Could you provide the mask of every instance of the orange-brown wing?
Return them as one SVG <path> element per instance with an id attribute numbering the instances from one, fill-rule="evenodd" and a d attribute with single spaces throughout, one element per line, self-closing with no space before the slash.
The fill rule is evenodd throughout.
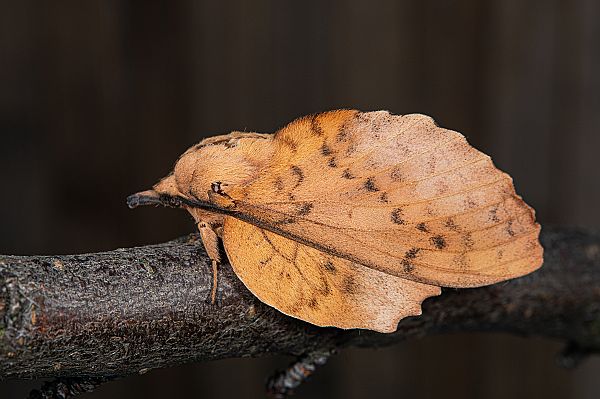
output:
<path id="1" fill-rule="evenodd" d="M 333 326 L 341 328 L 362 328 L 385 332 L 395 332 L 399 320 L 408 316 L 421 314 L 421 303 L 425 298 L 440 294 L 440 288 L 408 280 L 377 271 L 338 257 L 320 251 L 231 217 L 225 217 L 223 240 L 228 257 L 236 274 L 251 292 L 263 302 L 286 314 L 319 326 Z"/>
<path id="2" fill-rule="evenodd" d="M 489 157 L 470 146 L 461 134 L 438 127 L 431 118 L 419 114 L 398 116 L 383 112 L 335 111 L 297 120 L 275 134 L 273 156 L 258 178 L 243 186 L 229 188 L 227 193 L 234 201 L 233 216 L 335 256 L 390 274 L 433 285 L 460 287 L 480 286 L 527 274 L 541 266 L 543 250 L 538 240 L 540 226 L 535 222 L 533 210 L 516 194 L 510 177 L 496 168 Z"/>

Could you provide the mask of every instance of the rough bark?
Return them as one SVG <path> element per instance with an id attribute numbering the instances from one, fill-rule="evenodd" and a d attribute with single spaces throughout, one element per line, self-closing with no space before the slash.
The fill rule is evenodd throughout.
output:
<path id="1" fill-rule="evenodd" d="M 161 244 L 94 254 L 60 256 L 0 256 L 0 378 L 81 377 L 113 377 L 145 372 L 150 369 L 197 361 L 274 354 L 300 355 L 350 346 L 376 347 L 426 335 L 457 331 L 498 331 L 555 338 L 568 342 L 573 353 L 597 352 L 600 348 L 600 232 L 560 228 L 545 228 L 541 239 L 546 250 L 544 267 L 534 274 L 508 282 L 476 289 L 444 290 L 442 296 L 425 300 L 422 316 L 401 320 L 397 333 L 390 334 L 316 327 L 283 315 L 255 299 L 237 278 L 227 263 L 220 268 L 217 304 L 210 305 L 211 265 L 196 235 Z"/>

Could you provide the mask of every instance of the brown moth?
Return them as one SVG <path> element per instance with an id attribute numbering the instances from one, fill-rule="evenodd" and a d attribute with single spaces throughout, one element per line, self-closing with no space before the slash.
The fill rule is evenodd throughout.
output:
<path id="1" fill-rule="evenodd" d="M 300 118 L 273 134 L 235 132 L 206 139 L 186 151 L 177 162 L 173 172 L 148 191 L 137 193 L 128 198 L 129 206 L 157 204 L 187 209 L 197 222 L 206 251 L 212 260 L 214 276 L 212 300 L 215 301 L 217 266 L 221 261 L 217 241 L 222 240 L 228 258 L 236 274 L 251 292 L 263 302 L 286 314 L 319 326 L 369 329 L 382 332 L 394 332 L 401 318 L 420 314 L 423 299 L 441 294 L 441 287 L 477 287 L 525 275 L 541 267 L 543 250 L 538 240 L 540 226 L 535 222 L 534 211 L 516 194 L 510 177 L 496 168 L 489 157 L 470 146 L 461 134 L 437 126 L 431 118 L 420 114 L 396 115 L 383 111 L 365 113 L 354 110 L 338 110 Z"/>

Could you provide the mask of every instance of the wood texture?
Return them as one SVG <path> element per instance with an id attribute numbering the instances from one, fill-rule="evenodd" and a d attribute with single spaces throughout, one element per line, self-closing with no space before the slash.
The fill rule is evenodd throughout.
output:
<path id="1" fill-rule="evenodd" d="M 544 228 L 541 239 L 546 250 L 545 266 L 531 275 L 502 284 L 467 290 L 447 290 L 441 296 L 424 301 L 424 315 L 403 320 L 396 333 L 388 334 L 317 327 L 285 316 L 260 302 L 244 287 L 229 267 L 222 267 L 217 305 L 209 305 L 212 275 L 210 263 L 196 236 L 158 245 L 93 254 L 61 256 L 0 256 L 0 374 L 1 378 L 33 378 L 57 376 L 113 376 L 135 374 L 151 369 L 184 363 L 244 356 L 259 356 L 277 353 L 299 355 L 320 349 L 342 348 L 348 346 L 377 347 L 425 335 L 461 331 L 500 331 L 550 337 L 572 343 L 581 353 L 599 351 L 600 295 L 600 233 L 595 231 Z"/>

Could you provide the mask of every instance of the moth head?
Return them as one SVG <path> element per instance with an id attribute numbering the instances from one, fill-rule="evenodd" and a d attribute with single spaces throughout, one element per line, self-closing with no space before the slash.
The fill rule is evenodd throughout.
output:
<path id="1" fill-rule="evenodd" d="M 223 204 L 219 197 L 225 197 L 224 190 L 228 187 L 238 185 L 252 178 L 256 172 L 256 162 L 252 161 L 248 155 L 247 146 L 243 137 L 235 137 L 233 133 L 229 135 L 213 137 L 205 140 L 189 149 L 180 157 L 171 173 L 156 184 L 152 189 L 134 194 L 127 198 L 128 207 L 133 208 L 143 205 L 161 205 L 171 207 L 188 209 L 198 207 Z M 257 151 L 252 151 L 253 155 Z"/>
<path id="2" fill-rule="evenodd" d="M 145 205 L 160 205 L 168 207 L 178 208 L 184 206 L 184 199 L 177 187 L 172 173 L 155 185 L 149 190 L 139 192 L 129 196 L 127 199 L 127 203 L 130 208 L 134 208 Z"/>

